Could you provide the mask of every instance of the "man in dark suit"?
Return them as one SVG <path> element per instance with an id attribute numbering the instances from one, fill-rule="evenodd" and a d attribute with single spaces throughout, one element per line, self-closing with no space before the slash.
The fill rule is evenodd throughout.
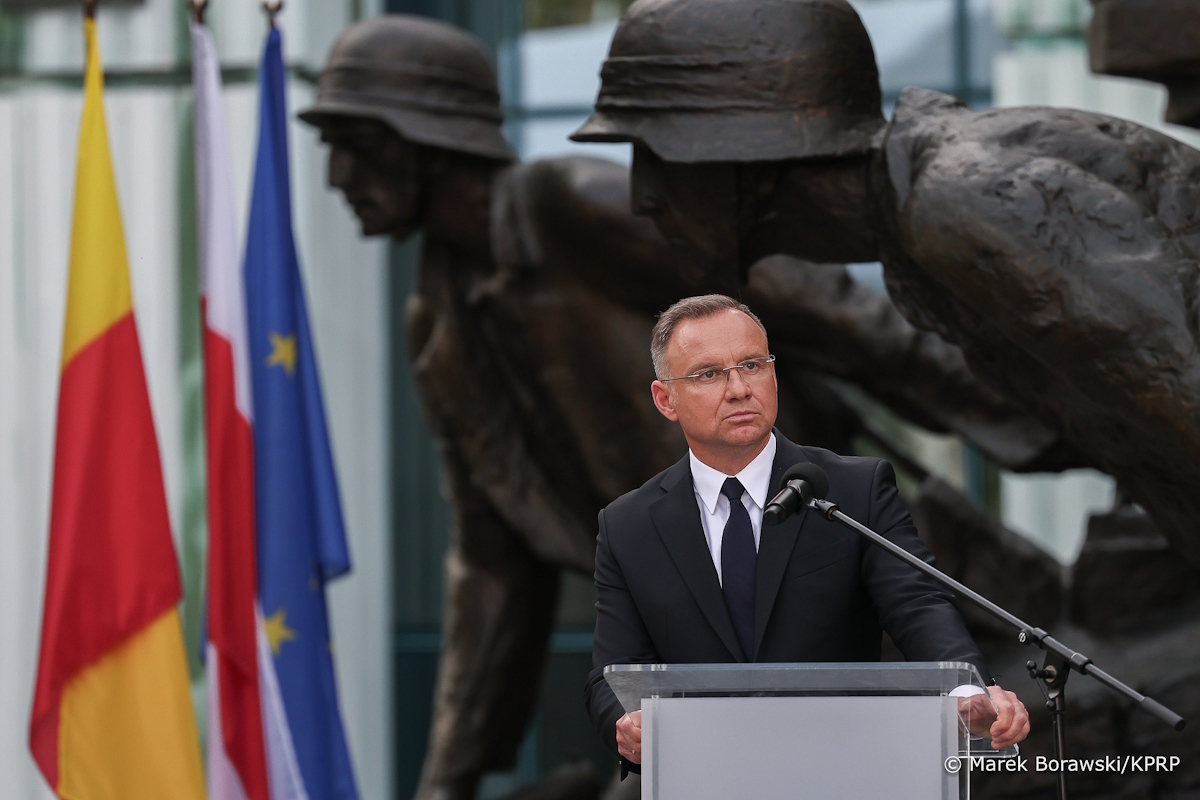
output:
<path id="1" fill-rule="evenodd" d="M 839 456 L 827 450 L 795 445 L 774 430 L 778 389 L 764 327 L 748 307 L 720 294 L 680 300 L 659 318 L 652 337 L 655 405 L 666 418 L 679 423 L 691 449 L 683 460 L 607 506 L 600 514 L 596 561 L 597 614 L 592 671 L 586 687 L 586 704 L 595 728 L 626 766 L 641 764 L 641 712 L 625 713 L 603 677 L 603 668 L 612 663 L 797 662 L 879 661 L 884 630 L 909 661 L 968 661 L 990 682 L 986 663 L 966 629 L 953 596 L 924 575 L 845 529 L 806 510 L 775 527 L 762 527 L 763 510 L 786 468 L 805 460 L 817 464 L 829 475 L 829 498 L 850 515 L 932 564 L 933 557 L 920 541 L 887 461 Z M 989 730 L 995 748 L 1004 748 L 1024 739 L 1029 729 L 1028 713 L 1014 694 L 994 685 L 988 689 L 997 711 Z M 963 701 L 989 707 L 986 695 Z"/>

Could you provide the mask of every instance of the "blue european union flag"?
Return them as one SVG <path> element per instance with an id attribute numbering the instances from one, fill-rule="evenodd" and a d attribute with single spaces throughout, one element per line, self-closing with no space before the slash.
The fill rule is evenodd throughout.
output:
<path id="1" fill-rule="evenodd" d="M 351 568 L 292 226 L 284 71 L 279 30 L 271 30 L 260 67 L 260 129 L 244 267 L 252 375 L 255 452 L 258 594 L 296 759 L 309 800 L 358 798 L 338 706 L 324 584 Z"/>

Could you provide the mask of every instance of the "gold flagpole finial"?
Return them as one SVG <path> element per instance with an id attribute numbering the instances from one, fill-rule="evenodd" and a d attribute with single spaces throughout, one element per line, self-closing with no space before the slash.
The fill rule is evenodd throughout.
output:
<path id="1" fill-rule="evenodd" d="M 263 0 L 262 5 L 264 11 L 267 15 L 272 29 L 276 28 L 276 18 L 283 7 L 283 0 Z"/>

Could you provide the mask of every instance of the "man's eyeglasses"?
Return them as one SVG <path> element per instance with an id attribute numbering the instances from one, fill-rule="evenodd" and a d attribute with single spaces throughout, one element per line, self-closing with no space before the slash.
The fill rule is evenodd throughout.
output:
<path id="1" fill-rule="evenodd" d="M 748 359 L 730 367 L 709 367 L 692 374 L 675 378 L 660 379 L 663 383 L 675 381 L 689 380 L 700 386 L 726 385 L 730 372 L 737 370 L 744 381 L 753 382 L 771 372 L 775 356 L 771 355 L 765 358 Z"/>

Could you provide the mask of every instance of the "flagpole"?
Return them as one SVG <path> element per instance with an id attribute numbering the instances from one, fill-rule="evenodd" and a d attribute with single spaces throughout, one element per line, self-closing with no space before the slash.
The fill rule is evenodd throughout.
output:
<path id="1" fill-rule="evenodd" d="M 86 20 L 94 20 L 95 18 L 97 4 L 97 0 L 84 0 L 83 4 L 84 16 Z"/>
<path id="2" fill-rule="evenodd" d="M 264 11 L 267 15 L 271 29 L 277 28 L 276 21 L 277 14 L 282 10 L 284 4 L 282 0 L 263 0 L 262 5 Z"/>

